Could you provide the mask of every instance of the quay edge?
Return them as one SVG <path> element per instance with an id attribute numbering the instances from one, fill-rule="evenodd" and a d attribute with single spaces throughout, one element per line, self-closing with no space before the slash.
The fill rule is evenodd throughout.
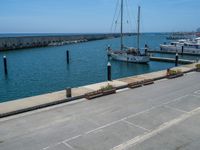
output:
<path id="1" fill-rule="evenodd" d="M 76 100 L 83 98 L 86 93 L 91 92 L 98 90 L 103 86 L 109 84 L 113 85 L 116 89 L 123 89 L 128 87 L 128 84 L 133 82 L 140 81 L 149 80 L 149 79 L 154 81 L 159 80 L 166 78 L 166 70 L 161 70 L 163 71 L 159 71 L 140 75 L 118 79 L 111 81 L 107 81 L 90 85 L 82 86 L 84 87 L 73 88 L 72 91 L 72 98 L 66 98 L 66 90 L 46 94 L 30 97 L 12 101 L 1 103 L 0 104 L 0 118 L 3 118 L 19 114 L 26 112 L 35 110 L 51 106 L 68 102 Z M 192 63 L 194 64 L 179 66 L 181 67 L 175 67 L 171 69 L 181 69 L 184 73 L 188 73 L 196 70 L 195 67 L 197 63 Z"/>

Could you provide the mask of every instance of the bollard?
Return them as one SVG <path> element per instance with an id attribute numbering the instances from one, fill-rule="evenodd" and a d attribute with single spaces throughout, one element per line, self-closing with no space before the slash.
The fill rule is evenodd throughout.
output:
<path id="1" fill-rule="evenodd" d="M 72 95 L 71 88 L 67 88 L 66 91 L 66 97 L 68 98 L 72 97 Z"/>
<path id="2" fill-rule="evenodd" d="M 4 73 L 7 75 L 8 74 L 7 69 L 7 60 L 6 56 L 3 57 L 4 67 Z"/>
<path id="3" fill-rule="evenodd" d="M 67 50 L 66 53 L 67 60 L 67 64 L 69 64 L 69 50 Z"/>
<path id="4" fill-rule="evenodd" d="M 148 50 L 148 46 L 149 45 L 145 44 L 145 54 L 147 54 Z"/>
<path id="5" fill-rule="evenodd" d="M 178 66 L 178 53 L 176 53 L 175 60 L 175 66 Z"/>
<path id="6" fill-rule="evenodd" d="M 182 54 L 181 52 L 182 56 L 184 51 L 184 46 L 182 46 Z"/>
<path id="7" fill-rule="evenodd" d="M 112 81 L 111 76 L 111 66 L 110 62 L 108 62 L 107 67 L 107 75 L 108 81 Z"/>

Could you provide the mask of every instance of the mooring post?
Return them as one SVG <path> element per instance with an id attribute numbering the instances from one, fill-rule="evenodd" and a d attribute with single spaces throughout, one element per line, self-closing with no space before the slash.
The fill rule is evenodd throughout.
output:
<path id="1" fill-rule="evenodd" d="M 112 81 L 111 72 L 111 64 L 112 63 L 108 62 L 107 67 L 107 75 L 108 81 Z"/>
<path id="2" fill-rule="evenodd" d="M 184 46 L 182 46 L 182 54 L 181 52 L 182 56 L 184 51 Z"/>
<path id="3" fill-rule="evenodd" d="M 175 60 L 175 66 L 178 66 L 178 53 L 176 53 Z"/>
<path id="4" fill-rule="evenodd" d="M 67 60 L 68 65 L 69 63 L 69 50 L 67 50 L 66 52 Z"/>
<path id="5" fill-rule="evenodd" d="M 148 50 L 148 46 L 149 45 L 145 44 L 145 54 L 147 54 Z"/>
<path id="6" fill-rule="evenodd" d="M 6 56 L 3 56 L 4 68 L 4 72 L 7 76 L 8 71 L 7 73 L 7 60 Z"/>
<path id="7" fill-rule="evenodd" d="M 66 90 L 66 97 L 68 98 L 72 97 L 72 93 L 71 88 L 68 87 Z"/>

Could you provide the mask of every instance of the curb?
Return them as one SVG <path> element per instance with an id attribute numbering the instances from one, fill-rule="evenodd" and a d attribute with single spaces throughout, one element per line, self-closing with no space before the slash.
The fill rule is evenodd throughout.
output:
<path id="1" fill-rule="evenodd" d="M 74 97 L 66 99 L 60 100 L 53 102 L 48 103 L 35 106 L 22 109 L 6 113 L 0 114 L 0 118 L 3 118 L 19 114 L 31 111 L 40 109 L 56 105 L 65 103 L 77 100 L 78 99 L 84 98 L 84 95 L 82 95 L 80 96 Z"/>

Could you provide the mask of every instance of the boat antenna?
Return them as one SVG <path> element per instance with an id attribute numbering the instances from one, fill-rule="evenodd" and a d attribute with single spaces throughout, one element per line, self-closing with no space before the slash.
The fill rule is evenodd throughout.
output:
<path id="1" fill-rule="evenodd" d="M 121 34 L 120 32 L 121 40 L 121 50 L 123 50 L 123 0 L 121 0 Z"/>
<path id="2" fill-rule="evenodd" d="M 137 49 L 139 52 L 140 48 L 140 44 L 139 46 L 140 42 L 140 6 L 138 6 L 138 18 L 137 22 L 138 26 L 137 31 Z"/>

